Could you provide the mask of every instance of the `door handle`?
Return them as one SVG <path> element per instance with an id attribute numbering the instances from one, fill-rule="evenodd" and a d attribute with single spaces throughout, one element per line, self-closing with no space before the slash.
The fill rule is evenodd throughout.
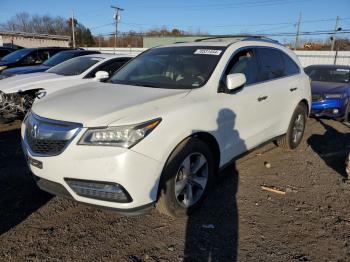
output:
<path id="1" fill-rule="evenodd" d="M 290 88 L 291 93 L 292 92 L 297 90 L 299 88 L 295 87 L 294 88 Z"/>
<path id="2" fill-rule="evenodd" d="M 260 102 L 267 99 L 269 97 L 267 96 L 260 96 L 257 100 Z"/>

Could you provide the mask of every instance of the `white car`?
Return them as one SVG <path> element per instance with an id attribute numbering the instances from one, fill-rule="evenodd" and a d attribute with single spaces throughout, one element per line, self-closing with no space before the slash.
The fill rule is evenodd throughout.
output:
<path id="1" fill-rule="evenodd" d="M 106 80 L 112 74 L 135 55 L 130 54 L 122 55 L 100 54 L 94 54 L 74 58 L 59 64 L 44 72 L 28 74 L 18 75 L 0 80 L 0 117 L 7 119 L 19 118 L 23 118 L 25 114 L 32 105 L 33 101 L 38 97 L 40 98 L 45 95 L 53 93 L 66 88 L 70 88 L 73 86 L 89 82 Z"/>
<path id="2" fill-rule="evenodd" d="M 141 213 L 156 204 L 161 212 L 177 217 L 185 216 L 201 203 L 219 170 L 243 153 L 268 141 L 277 140 L 278 144 L 289 149 L 297 148 L 302 138 L 311 103 L 310 81 L 293 52 L 272 40 L 255 37 L 206 39 L 191 43 L 181 43 L 150 49 L 130 61 L 105 83 L 94 82 L 79 86 L 73 90 L 63 90 L 36 102 L 22 125 L 23 147 L 31 170 L 40 188 L 54 194 L 66 196 L 85 203 L 112 208 L 122 213 Z"/>

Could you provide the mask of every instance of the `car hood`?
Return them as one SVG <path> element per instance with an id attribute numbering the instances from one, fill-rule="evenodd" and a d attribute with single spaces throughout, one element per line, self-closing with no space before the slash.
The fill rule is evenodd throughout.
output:
<path id="1" fill-rule="evenodd" d="M 318 94 L 331 93 L 343 93 L 347 92 L 347 89 L 350 88 L 350 85 L 345 83 L 324 82 L 317 81 L 312 81 L 311 84 L 312 93 Z"/>
<path id="2" fill-rule="evenodd" d="M 43 72 L 49 69 L 51 67 L 43 65 L 42 65 L 39 65 L 35 66 L 27 66 L 8 69 L 6 69 L 1 73 L 4 74 L 11 74 L 9 75 L 16 74 L 25 74 L 39 72 Z"/>
<path id="3" fill-rule="evenodd" d="M 24 91 L 33 89 L 38 88 L 39 83 L 43 83 L 51 81 L 55 81 L 66 77 L 50 73 L 46 73 L 42 72 L 43 73 L 24 74 L 22 75 L 17 75 L 0 80 L 0 91 L 4 92 L 5 93 L 14 93 L 20 91 Z"/>
<path id="4" fill-rule="evenodd" d="M 143 116 L 147 117 L 158 112 L 160 107 L 169 105 L 176 101 L 187 94 L 190 90 L 181 90 L 154 88 L 135 86 L 113 84 L 96 82 L 77 86 L 73 89 L 65 89 L 43 98 L 35 103 L 32 109 L 34 113 L 42 117 L 58 120 L 81 123 L 86 127 L 91 127 L 106 126 L 123 118 L 135 116 Z M 140 119 L 142 121 L 149 119 Z"/>

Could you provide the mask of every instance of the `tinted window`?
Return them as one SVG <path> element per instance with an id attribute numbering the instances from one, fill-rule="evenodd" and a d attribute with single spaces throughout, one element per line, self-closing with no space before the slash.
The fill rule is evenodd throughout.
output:
<path id="1" fill-rule="evenodd" d="M 282 57 L 283 57 L 285 69 L 285 75 L 291 75 L 296 74 L 300 72 L 299 68 L 293 60 L 287 55 L 282 52 L 281 53 Z"/>
<path id="2" fill-rule="evenodd" d="M 9 54 L 11 52 L 8 50 L 4 49 L 0 49 L 0 58 L 5 56 Z"/>
<path id="3" fill-rule="evenodd" d="M 95 77 L 96 72 L 99 71 L 103 71 L 108 72 L 110 76 L 111 76 L 123 65 L 132 58 L 122 58 L 124 59 L 118 58 L 120 59 L 114 59 L 104 63 L 100 66 L 92 71 L 86 78 L 91 78 Z"/>
<path id="4" fill-rule="evenodd" d="M 252 84 L 257 82 L 258 80 L 258 68 L 256 56 L 255 52 L 251 49 L 247 49 L 239 52 L 232 58 L 225 72 L 225 77 L 229 74 L 237 73 L 241 73 L 245 74 L 246 78 L 246 84 Z"/>
<path id="5" fill-rule="evenodd" d="M 28 55 L 24 57 L 21 61 L 21 64 L 24 65 L 32 65 L 36 63 L 40 64 L 41 62 L 40 58 L 39 60 L 38 57 L 37 53 L 38 52 L 34 51 L 32 52 Z"/>
<path id="6" fill-rule="evenodd" d="M 188 89 L 197 88 L 203 86 L 210 77 L 224 51 L 224 47 L 207 46 L 181 46 L 177 47 L 166 47 L 150 49 L 135 58 L 116 72 L 109 82 L 120 84 L 134 85 L 150 87 L 173 89 Z"/>
<path id="7" fill-rule="evenodd" d="M 88 57 L 80 56 L 82 57 L 77 57 L 64 62 L 57 65 L 46 71 L 46 72 L 66 76 L 70 76 L 77 75 L 81 74 L 95 64 L 103 60 L 103 58 L 97 57 Z"/>
<path id="8" fill-rule="evenodd" d="M 47 50 L 38 50 L 37 54 L 37 58 L 36 63 L 39 64 L 43 63 L 46 60 L 51 56 L 49 51 Z"/>
<path id="9" fill-rule="evenodd" d="M 109 73 L 111 75 L 115 72 L 123 65 L 129 60 L 131 59 L 129 58 L 125 58 L 127 59 L 123 59 L 115 60 L 102 66 L 97 70 L 100 71 L 105 71 Z"/>
<path id="10" fill-rule="evenodd" d="M 277 50 L 265 48 L 258 48 L 257 51 L 259 58 L 260 68 L 259 79 L 260 81 L 264 81 L 273 79 L 285 76 L 284 67 L 284 62 L 282 58 L 281 53 Z"/>
<path id="11" fill-rule="evenodd" d="M 22 49 L 11 53 L 2 58 L 1 61 L 10 62 L 16 62 L 18 61 L 29 54 L 29 53 L 33 52 L 33 49 Z"/>
<path id="12" fill-rule="evenodd" d="M 350 69 L 348 68 L 325 67 L 321 67 L 311 66 L 304 69 L 305 73 L 310 77 L 312 81 L 332 82 L 343 83 L 349 83 L 350 81 Z"/>

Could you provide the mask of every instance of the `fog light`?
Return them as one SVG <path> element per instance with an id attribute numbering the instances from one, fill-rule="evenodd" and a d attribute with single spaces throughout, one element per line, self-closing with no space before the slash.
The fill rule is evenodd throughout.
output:
<path id="1" fill-rule="evenodd" d="M 125 203 L 131 202 L 132 200 L 131 196 L 127 192 L 121 185 L 115 183 L 95 181 L 82 180 L 74 179 L 70 179 L 66 178 L 65 180 L 70 187 L 77 195 L 90 198 L 107 201 Z"/>
<path id="2" fill-rule="evenodd" d="M 338 114 L 339 112 L 339 110 L 337 109 L 333 109 L 333 114 Z"/>

